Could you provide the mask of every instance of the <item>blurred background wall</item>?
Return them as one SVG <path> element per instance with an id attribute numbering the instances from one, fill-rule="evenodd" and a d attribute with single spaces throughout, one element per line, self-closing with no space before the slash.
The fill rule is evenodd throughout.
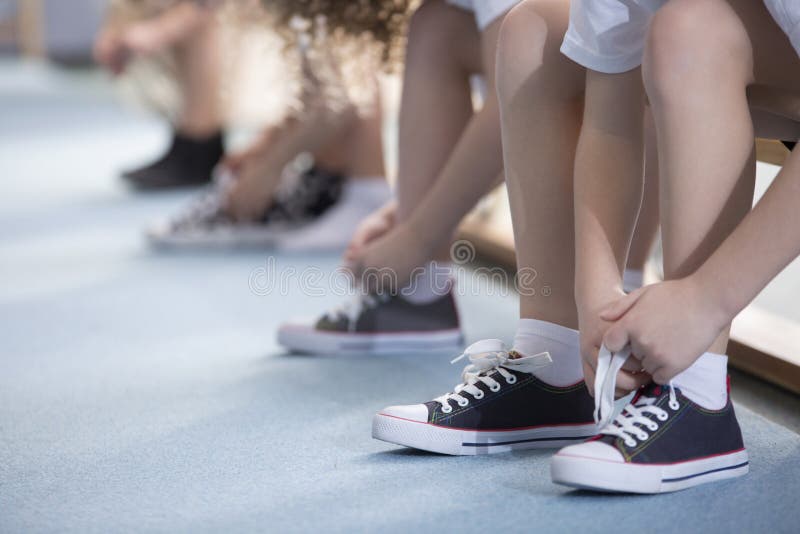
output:
<path id="1" fill-rule="evenodd" d="M 7 54 L 20 52 L 29 55 L 38 56 L 47 55 L 55 60 L 70 63 L 84 63 L 90 60 L 93 37 L 102 20 L 103 12 L 109 0 L 0 0 L 0 52 Z"/>

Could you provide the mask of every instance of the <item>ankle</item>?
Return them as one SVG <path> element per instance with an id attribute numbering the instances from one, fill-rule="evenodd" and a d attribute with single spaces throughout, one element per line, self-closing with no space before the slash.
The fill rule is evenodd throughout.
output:
<path id="1" fill-rule="evenodd" d="M 177 125 L 175 130 L 176 134 L 194 141 L 207 141 L 222 134 L 222 130 L 218 121 L 211 120 L 205 121 L 188 121 L 184 120 Z"/>
<path id="2" fill-rule="evenodd" d="M 526 356 L 531 356 L 545 352 L 549 353 L 553 361 L 551 365 L 535 372 L 535 376 L 541 380 L 551 385 L 561 387 L 567 386 L 580 382 L 583 378 L 582 360 L 580 356 L 578 331 L 545 321 L 530 319 L 520 319 L 514 342 L 514 350 Z"/>
<path id="3" fill-rule="evenodd" d="M 675 377 L 671 381 L 674 386 L 680 389 L 683 395 L 704 408 L 711 410 L 720 410 L 728 403 L 727 356 L 710 352 L 706 352 L 690 367 Z"/>

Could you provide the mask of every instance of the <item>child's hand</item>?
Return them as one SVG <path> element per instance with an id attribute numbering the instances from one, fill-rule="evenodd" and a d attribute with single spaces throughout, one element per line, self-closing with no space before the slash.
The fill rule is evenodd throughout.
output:
<path id="1" fill-rule="evenodd" d="M 154 55 L 164 48 L 163 38 L 157 25 L 147 22 L 143 22 L 133 25 L 125 31 L 122 37 L 123 44 L 131 54 L 145 57 Z"/>
<path id="2" fill-rule="evenodd" d="M 116 76 L 121 74 L 125 69 L 131 57 L 130 51 L 126 47 L 120 34 L 116 30 L 108 29 L 102 31 L 98 36 L 95 41 L 93 49 L 93 56 L 96 62 L 110 71 Z"/>
<path id="3" fill-rule="evenodd" d="M 275 187 L 274 180 L 269 178 L 259 165 L 251 165 L 243 164 L 238 168 L 238 172 L 232 173 L 235 178 L 230 185 L 227 191 L 227 197 L 226 210 L 228 214 L 238 221 L 244 222 L 253 221 L 264 215 L 271 204 Z"/>
<path id="4" fill-rule="evenodd" d="M 115 76 L 122 74 L 135 56 L 150 56 L 159 51 L 162 46 L 157 28 L 153 28 L 153 24 L 146 22 L 134 24 L 124 29 L 107 29 L 102 31 L 95 40 L 93 51 L 93 55 L 96 62 L 111 71 Z"/>
<path id="5" fill-rule="evenodd" d="M 607 330 L 614 324 L 601 316 L 600 312 L 608 308 L 613 303 L 617 303 L 626 295 L 622 292 L 615 291 L 604 298 L 595 300 L 596 304 L 583 302 L 579 307 L 579 321 L 581 353 L 583 360 L 584 378 L 590 393 L 594 395 L 594 384 L 599 350 Z M 633 359 L 629 359 L 617 376 L 615 396 L 620 398 L 648 383 L 652 380 L 649 374 L 642 372 L 640 362 Z"/>
<path id="6" fill-rule="evenodd" d="M 360 223 L 353 236 L 343 257 L 345 265 L 354 265 L 358 264 L 368 245 L 387 234 L 394 228 L 397 208 L 396 202 L 393 200 L 371 214 Z"/>
<path id="7" fill-rule="evenodd" d="M 417 233 L 407 224 L 400 224 L 395 226 L 385 235 L 374 239 L 363 247 L 361 253 L 357 255 L 347 263 L 346 268 L 350 270 L 358 284 L 365 290 L 371 293 L 394 292 L 398 291 L 410 281 L 415 269 L 423 266 L 431 261 L 432 251 L 419 237 Z"/>
<path id="8" fill-rule="evenodd" d="M 727 317 L 690 277 L 681 280 L 664 282 L 642 288 L 607 307 L 600 315 L 603 320 L 615 322 L 605 333 L 604 342 L 609 351 L 617 352 L 630 343 L 633 356 L 638 359 L 642 368 L 659 384 L 664 384 L 694 363 L 712 344 L 729 322 Z"/>

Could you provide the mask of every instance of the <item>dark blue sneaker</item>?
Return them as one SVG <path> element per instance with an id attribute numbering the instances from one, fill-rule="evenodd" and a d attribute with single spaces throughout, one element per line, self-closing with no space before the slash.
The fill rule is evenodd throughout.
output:
<path id="1" fill-rule="evenodd" d="M 573 487 L 602 491 L 640 493 L 661 493 L 679 490 L 705 483 L 745 475 L 749 470 L 748 456 L 730 398 L 721 410 L 708 410 L 690 400 L 675 387 L 652 384 L 641 389 L 619 416 L 601 429 L 600 434 L 584 443 L 566 447 L 555 455 L 550 466 L 553 482 Z"/>
<path id="2" fill-rule="evenodd" d="M 554 448 L 584 440 L 597 432 L 593 418 L 593 402 L 583 381 L 569 387 L 557 387 L 544 383 L 533 375 L 533 371 L 551 363 L 548 353 L 532 356 L 523 356 L 514 352 L 507 352 L 500 340 L 485 340 L 469 347 L 461 357 L 469 357 L 471 364 L 466 367 L 462 375 L 463 382 L 450 393 L 423 404 L 387 407 L 373 418 L 373 437 L 383 441 L 442 454 L 469 455 L 496 453 L 519 449 Z"/>

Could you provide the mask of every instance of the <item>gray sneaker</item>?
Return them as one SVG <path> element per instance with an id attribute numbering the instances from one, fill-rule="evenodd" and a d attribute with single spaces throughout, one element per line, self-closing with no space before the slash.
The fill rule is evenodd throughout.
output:
<path id="1" fill-rule="evenodd" d="M 415 304 L 399 296 L 377 295 L 360 296 L 341 307 L 327 313 L 315 321 L 288 321 L 278 329 L 278 343 L 293 352 L 324 354 L 373 354 L 439 350 L 458 350 L 464 345 L 458 313 L 452 293 L 449 293 L 428 304 Z"/>

